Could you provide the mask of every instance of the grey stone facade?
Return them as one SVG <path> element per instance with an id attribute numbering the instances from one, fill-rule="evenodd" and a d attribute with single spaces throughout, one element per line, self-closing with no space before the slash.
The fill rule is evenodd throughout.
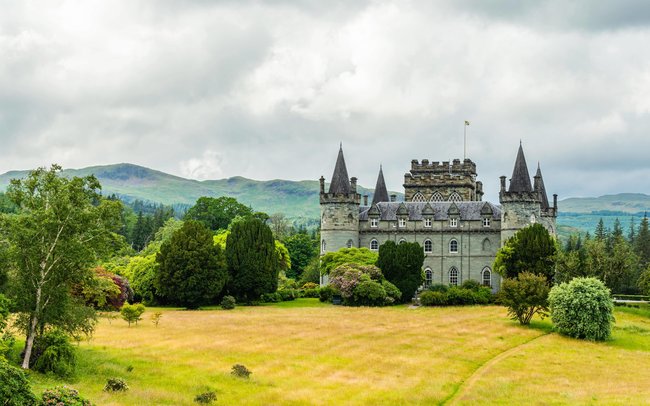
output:
<path id="1" fill-rule="evenodd" d="M 471 160 L 437 163 L 411 161 L 411 172 L 405 175 L 405 202 L 388 201 L 382 170 L 380 170 L 375 197 L 370 205 L 356 192 L 356 177 L 344 182 L 348 175 L 341 148 L 339 154 L 329 191 L 325 193 L 325 178 L 320 178 L 321 230 L 321 255 L 346 247 L 366 247 L 374 251 L 386 241 L 419 243 L 423 248 L 425 255 L 423 270 L 426 276 L 426 284 L 460 285 L 464 280 L 473 279 L 498 291 L 500 278 L 492 269 L 497 250 L 518 230 L 534 222 L 542 223 L 554 236 L 556 231 L 557 199 L 555 194 L 553 207 L 549 207 L 540 168 L 534 177 L 535 188 L 531 184 L 522 149 L 520 145 L 509 189 L 505 190 L 505 176 L 501 177 L 500 206 L 481 200 L 483 195 L 482 184 L 476 180 L 476 166 Z M 327 276 L 320 283 L 327 284 Z"/>

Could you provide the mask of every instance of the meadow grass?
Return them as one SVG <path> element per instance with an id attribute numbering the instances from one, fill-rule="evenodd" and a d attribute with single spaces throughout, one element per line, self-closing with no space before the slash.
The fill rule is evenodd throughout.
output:
<path id="1" fill-rule="evenodd" d="M 139 325 L 130 327 L 123 320 L 101 321 L 92 339 L 79 343 L 79 363 L 77 377 L 67 383 L 99 405 L 191 405 L 196 394 L 212 390 L 218 394 L 217 404 L 388 404 L 440 404 L 450 401 L 460 404 L 490 403 L 505 404 L 580 404 L 595 403 L 641 404 L 650 398 L 650 319 L 642 315 L 616 311 L 617 323 L 611 341 L 595 343 L 566 338 L 551 332 L 551 322 L 537 320 L 528 328 L 507 319 L 505 309 L 497 306 L 433 308 L 353 308 L 320 304 L 316 299 L 301 299 L 270 306 L 238 307 L 232 311 L 218 310 L 187 311 L 149 308 Z M 109 377 L 123 377 L 131 388 L 127 393 L 111 394 L 101 391 Z M 31 379 L 36 392 L 65 382 L 33 372 Z M 254 372 L 248 380 L 230 376 L 231 367 L 239 362 Z M 148 320 L 153 311 L 161 311 L 163 315 L 157 328 Z M 471 377 L 471 386 L 463 385 Z"/>

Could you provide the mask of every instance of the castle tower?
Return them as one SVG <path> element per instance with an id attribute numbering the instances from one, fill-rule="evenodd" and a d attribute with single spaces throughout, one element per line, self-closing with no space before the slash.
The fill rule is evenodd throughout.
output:
<path id="1" fill-rule="evenodd" d="M 373 197 L 372 204 L 373 205 L 380 202 L 390 202 L 389 197 L 387 189 L 384 178 L 382 167 L 380 165 L 380 168 L 376 185 Z"/>
<path id="2" fill-rule="evenodd" d="M 535 186 L 532 185 L 521 142 L 520 144 L 508 190 L 506 190 L 506 176 L 500 176 L 500 191 L 499 198 L 502 208 L 501 231 L 501 239 L 502 245 L 519 230 L 531 224 L 538 222 L 545 226 L 551 235 L 555 236 L 556 232 L 555 222 L 557 210 L 557 200 L 555 195 L 554 208 L 549 207 L 543 180 L 539 168 L 535 178 Z"/>
<path id="3" fill-rule="evenodd" d="M 323 255 L 328 252 L 332 252 L 345 247 L 358 247 L 359 241 L 359 209 L 361 196 L 357 192 L 357 181 L 355 177 L 349 178 L 341 146 L 338 155 L 328 193 L 325 192 L 325 180 L 321 175 L 320 182 L 321 232 L 321 245 L 320 254 Z"/>
<path id="4" fill-rule="evenodd" d="M 410 171 L 404 175 L 405 202 L 442 201 L 481 201 L 483 194 L 483 184 L 477 180 L 476 164 L 469 159 L 462 161 L 456 159 L 452 161 L 434 162 L 425 159 L 421 161 L 412 160 Z"/>

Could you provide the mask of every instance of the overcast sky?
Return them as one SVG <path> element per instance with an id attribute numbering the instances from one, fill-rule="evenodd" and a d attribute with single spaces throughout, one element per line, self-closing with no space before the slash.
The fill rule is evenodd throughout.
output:
<path id="1" fill-rule="evenodd" d="M 357 176 L 361 185 L 373 187 L 381 163 L 390 189 L 402 191 L 403 176 L 413 159 L 446 160 L 463 157 L 463 122 L 468 119 L 468 156 L 476 163 L 488 200 L 497 200 L 499 175 L 511 175 L 518 144 L 522 140 L 531 174 L 540 160 L 548 193 L 558 193 L 561 198 L 625 192 L 650 192 L 650 3 L 644 0 L 576 1 L 473 0 L 421 1 L 169 1 L 24 1 L 0 0 L 0 173 L 58 162 L 66 168 L 128 162 L 195 179 L 215 179 L 240 175 L 255 179 L 330 179 L 338 147 L 342 141 L 350 176 Z"/>

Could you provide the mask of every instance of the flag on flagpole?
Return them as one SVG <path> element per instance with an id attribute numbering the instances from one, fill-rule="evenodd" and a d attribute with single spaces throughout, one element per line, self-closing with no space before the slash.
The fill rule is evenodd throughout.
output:
<path id="1" fill-rule="evenodd" d="M 470 125 L 470 122 L 466 120 L 465 121 L 465 125 L 468 126 Z"/>

